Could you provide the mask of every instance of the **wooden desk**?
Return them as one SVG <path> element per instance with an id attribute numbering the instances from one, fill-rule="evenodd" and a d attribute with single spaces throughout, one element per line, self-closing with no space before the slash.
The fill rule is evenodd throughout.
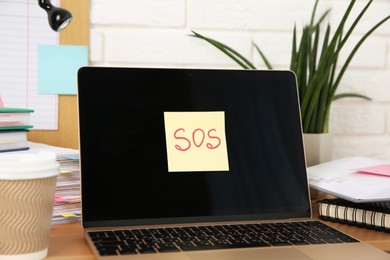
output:
<path id="1" fill-rule="evenodd" d="M 88 260 L 95 259 L 84 238 L 82 232 L 81 223 L 69 223 L 71 224 L 54 225 L 52 228 L 49 247 L 48 260 L 62 260 L 69 259 Z M 374 246 L 386 251 L 390 251 L 390 233 L 388 233 L 360 228 L 338 223 L 334 223 L 326 221 L 326 223 L 362 241 L 364 241 Z M 313 212 L 317 212 L 314 205 Z"/>
<path id="2" fill-rule="evenodd" d="M 50 237 L 49 250 L 47 259 L 54 260 L 70 259 L 87 260 L 95 259 L 91 250 L 88 246 L 86 242 L 82 233 L 81 222 L 64 224 L 57 225 L 53 225 Z"/>

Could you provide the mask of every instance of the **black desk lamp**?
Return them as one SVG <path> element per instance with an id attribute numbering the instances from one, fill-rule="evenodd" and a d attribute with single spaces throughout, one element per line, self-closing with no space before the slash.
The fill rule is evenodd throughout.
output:
<path id="1" fill-rule="evenodd" d="M 38 0 L 39 6 L 46 11 L 48 15 L 48 19 L 50 27 L 55 31 L 58 32 L 65 28 L 71 22 L 72 18 L 72 16 L 70 12 L 65 9 L 53 6 L 49 0 Z"/>

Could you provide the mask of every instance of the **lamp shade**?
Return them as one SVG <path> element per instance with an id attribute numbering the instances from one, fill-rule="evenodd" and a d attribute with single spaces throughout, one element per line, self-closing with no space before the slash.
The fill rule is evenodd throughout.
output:
<path id="1" fill-rule="evenodd" d="M 48 16 L 48 21 L 50 26 L 54 31 L 58 32 L 68 26 L 72 19 L 72 15 L 71 14 L 68 10 L 61 8 L 53 6 L 49 0 L 38 0 L 39 4 L 39 6 L 47 12 Z"/>

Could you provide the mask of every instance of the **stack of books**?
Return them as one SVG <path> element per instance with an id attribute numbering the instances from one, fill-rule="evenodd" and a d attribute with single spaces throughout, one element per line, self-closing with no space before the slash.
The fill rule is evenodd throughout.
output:
<path id="1" fill-rule="evenodd" d="M 318 215 L 321 219 L 388 232 L 390 232 L 390 162 L 360 157 L 350 157 L 321 164 L 314 166 L 308 168 L 309 184 L 313 188 L 334 196 L 335 198 L 322 199 L 318 201 Z"/>
<path id="2" fill-rule="evenodd" d="M 29 149 L 27 142 L 27 134 L 29 129 L 33 127 L 30 123 L 30 114 L 35 111 L 31 109 L 18 108 L 14 108 L 0 107 L 0 152 L 7 152 L 25 150 Z"/>

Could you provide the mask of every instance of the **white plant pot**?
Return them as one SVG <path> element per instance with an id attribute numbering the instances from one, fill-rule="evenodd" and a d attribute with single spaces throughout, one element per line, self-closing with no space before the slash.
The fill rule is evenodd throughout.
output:
<path id="1" fill-rule="evenodd" d="M 309 167 L 317 164 L 324 163 L 332 159 L 332 154 L 333 138 L 332 134 L 327 133 L 313 134 L 304 133 L 303 135 L 305 152 L 306 158 L 307 167 Z M 310 188 L 310 195 L 312 200 L 320 200 L 326 198 L 333 198 L 329 194 Z"/>
<path id="2" fill-rule="evenodd" d="M 307 167 L 326 162 L 330 161 L 332 158 L 333 135 L 329 133 L 318 133 L 313 134 L 309 133 L 304 133 L 303 135 L 305 152 L 306 158 Z"/>

